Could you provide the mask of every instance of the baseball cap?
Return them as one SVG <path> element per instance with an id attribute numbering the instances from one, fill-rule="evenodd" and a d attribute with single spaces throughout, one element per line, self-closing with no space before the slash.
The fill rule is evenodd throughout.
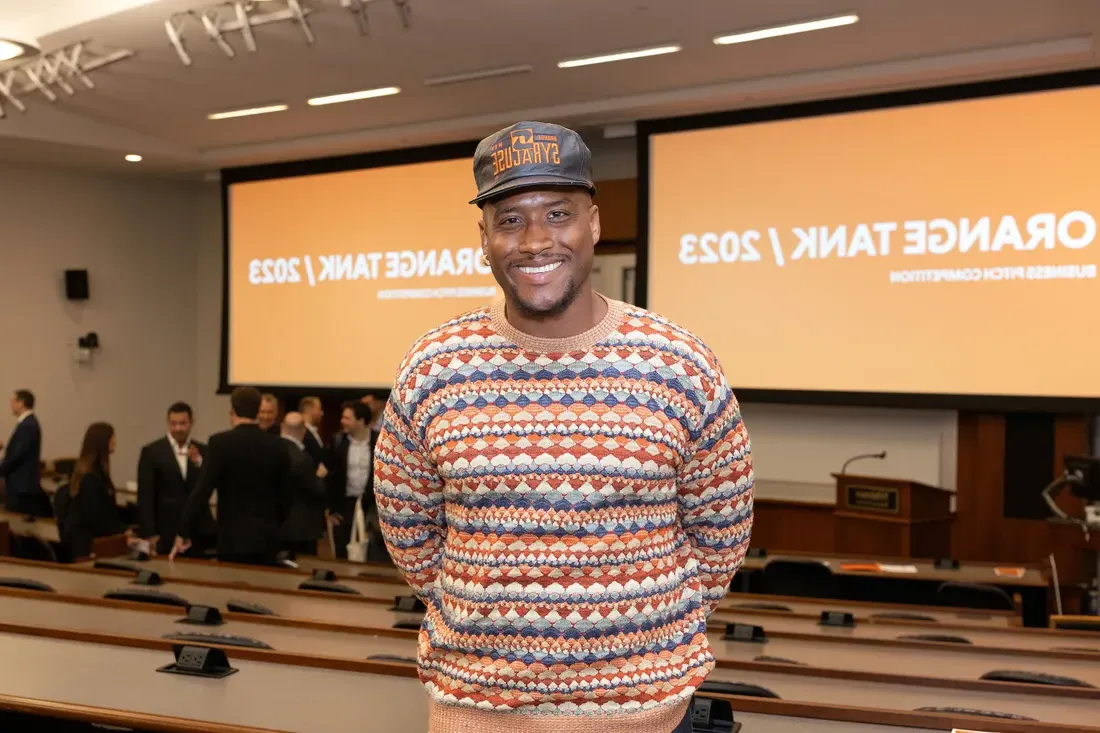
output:
<path id="1" fill-rule="evenodd" d="M 474 155 L 474 175 L 479 194 L 469 203 L 481 205 L 487 200 L 525 188 L 552 186 L 584 187 L 594 195 L 596 190 L 591 171 L 591 152 L 578 133 L 560 125 L 524 120 L 484 138 L 479 144 Z"/>

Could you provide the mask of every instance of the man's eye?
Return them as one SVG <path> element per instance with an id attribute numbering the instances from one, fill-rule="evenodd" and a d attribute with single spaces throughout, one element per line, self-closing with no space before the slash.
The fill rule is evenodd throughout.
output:
<path id="1" fill-rule="evenodd" d="M 568 213 L 563 211 L 552 211 L 549 216 L 550 220 L 559 220 L 568 216 Z"/>

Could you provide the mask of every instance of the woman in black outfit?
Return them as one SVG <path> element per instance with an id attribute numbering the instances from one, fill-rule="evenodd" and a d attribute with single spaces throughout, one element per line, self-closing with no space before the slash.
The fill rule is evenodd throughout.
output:
<path id="1" fill-rule="evenodd" d="M 125 533 L 129 531 L 119 514 L 115 498 L 115 488 L 110 475 L 109 461 L 116 444 L 114 428 L 109 424 L 100 422 L 90 425 L 85 434 L 80 454 L 75 466 L 69 490 L 69 498 L 62 534 L 69 545 L 74 558 L 90 557 L 92 542 L 95 538 Z"/>

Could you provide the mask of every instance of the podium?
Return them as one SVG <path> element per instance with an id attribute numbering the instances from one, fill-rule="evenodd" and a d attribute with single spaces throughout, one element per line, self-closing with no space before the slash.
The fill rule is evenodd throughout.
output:
<path id="1" fill-rule="evenodd" d="M 950 507 L 952 492 L 913 481 L 843 474 L 832 474 L 836 481 L 836 500 L 834 514 L 836 552 L 840 554 L 884 556 L 903 558 L 938 558 L 951 556 L 953 514 Z"/>

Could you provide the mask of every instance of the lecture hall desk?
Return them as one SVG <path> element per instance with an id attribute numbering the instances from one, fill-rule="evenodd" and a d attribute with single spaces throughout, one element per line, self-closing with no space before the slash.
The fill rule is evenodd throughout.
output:
<path id="1" fill-rule="evenodd" d="M 737 591 L 748 592 L 762 588 L 762 584 L 757 578 L 769 562 L 781 559 L 818 561 L 827 564 L 835 576 L 837 597 L 855 600 L 871 600 L 902 604 L 935 604 L 935 591 L 942 583 L 950 581 L 979 583 L 999 587 L 1011 596 L 1018 593 L 1022 600 L 1024 625 L 1039 627 L 1047 625 L 1049 591 L 1050 582 L 1037 567 L 1012 563 L 961 563 L 959 569 L 939 569 L 931 560 L 861 557 L 855 556 L 788 553 L 769 553 L 766 558 L 746 557 L 732 587 Z M 842 566 L 866 566 L 873 563 L 916 567 L 916 572 L 849 570 Z M 997 573 L 997 568 L 1023 568 L 1021 578 Z"/>
<path id="2" fill-rule="evenodd" d="M 266 570 L 205 564 L 206 572 L 219 571 L 221 580 L 166 578 L 160 589 L 172 591 L 195 603 L 223 606 L 227 598 L 252 599 L 282 615 L 300 618 L 313 618 L 332 623 L 356 623 L 356 607 L 364 605 L 392 605 L 396 596 L 410 593 L 406 586 L 357 581 L 354 586 L 363 596 L 297 591 L 295 583 L 282 588 L 254 585 L 279 577 L 300 577 L 292 574 L 277 574 Z M 819 615 L 778 613 L 735 608 L 725 601 L 711 619 L 715 628 L 720 629 L 730 622 L 750 623 L 763 626 L 766 631 L 831 638 L 890 640 L 906 635 L 935 633 L 964 636 L 975 645 L 985 647 L 1023 649 L 1046 652 L 1058 647 L 1085 649 L 1099 647 L 1093 634 L 1077 632 L 999 627 L 966 626 L 934 623 L 857 620 L 855 628 L 831 628 L 818 625 Z M 34 566 L 33 575 L 63 592 L 98 597 L 109 590 L 125 586 L 133 573 L 29 563 L 25 561 L 0 562 L 0 576 L 13 577 L 29 574 Z M 181 564 L 154 561 L 140 565 L 142 569 L 157 569 Z M 317 603 L 305 608 L 301 602 L 312 597 Z"/>
<path id="3" fill-rule="evenodd" d="M 72 630 L 126 636 L 161 638 L 171 634 L 196 633 L 241 637 L 266 643 L 280 652 L 336 658 L 363 659 L 375 653 L 415 657 L 415 647 L 408 646 L 417 632 L 392 628 L 397 621 L 419 623 L 420 615 L 396 613 L 383 606 L 362 607 L 358 626 L 311 625 L 308 620 L 279 619 L 226 613 L 224 625 L 213 627 L 188 626 L 177 623 L 184 613 L 181 609 L 49 593 L 0 589 L 0 630 L 26 624 L 58 630 Z M 785 636 L 769 629 L 771 635 L 766 643 L 735 643 L 721 640 L 721 630 L 710 634 L 719 659 L 737 662 L 751 662 L 761 655 L 786 659 L 819 668 L 869 672 L 882 675 L 905 674 L 942 679 L 975 680 L 993 669 L 1016 669 L 1070 676 L 1100 687 L 1100 653 L 1041 653 L 1023 654 L 1009 650 L 951 645 L 944 646 L 915 643 L 869 643 L 842 637 Z M 904 655 L 905 669 L 899 669 L 898 658 Z"/>
<path id="4" fill-rule="evenodd" d="M 945 686 L 914 678 L 900 680 L 878 679 L 869 674 L 862 680 L 831 671 L 763 664 L 723 665 L 713 671 L 711 681 L 748 682 L 768 688 L 783 700 L 804 706 L 838 705 L 852 709 L 871 704 L 878 710 L 903 713 L 931 706 L 1000 711 L 1026 716 L 1048 724 L 1087 726 L 1096 724 L 1095 711 L 1100 691 L 1055 689 L 998 683 L 955 683 Z M 121 666 L 134 666 L 129 658 L 131 650 L 161 651 L 161 663 L 165 663 L 171 644 L 162 640 L 26 628 L 0 631 L 0 653 L 6 661 L 15 660 L 17 669 L 30 664 L 49 673 L 11 675 L 0 672 L 0 695 L 36 697 L 18 682 L 37 678 L 50 693 L 70 687 L 101 690 L 100 680 L 107 680 L 117 687 L 129 685 L 119 674 Z M 381 666 L 411 675 L 416 673 L 412 664 L 399 662 L 335 660 L 311 655 L 294 658 L 276 651 L 229 649 L 229 656 L 240 667 L 256 662 L 274 662 L 295 673 L 289 688 L 271 679 L 266 682 L 267 693 L 257 698 L 233 685 L 245 672 L 222 681 L 185 679 L 203 684 L 221 713 L 265 706 L 279 689 L 294 689 L 315 715 L 327 712 L 327 700 L 319 700 L 314 684 L 324 686 L 350 671 L 362 681 L 365 691 L 375 682 L 362 677 Z M 71 667 L 84 666 L 89 679 L 82 685 L 64 680 Z M 130 706 L 147 702 L 132 686 L 126 691 Z M 112 696 L 77 700 L 86 704 L 108 702 Z M 363 695 L 342 690 L 361 705 Z M 249 705 L 249 698 L 264 700 L 264 706 Z M 415 639 L 406 641 L 410 653 L 416 648 Z M 358 710 L 379 710 L 365 705 Z M 149 696 L 163 694 L 155 688 Z M 748 701 L 738 700 L 738 710 Z M 180 694 L 191 694 L 186 686 Z M 94 661 L 98 667 L 83 664 Z"/>
<path id="5" fill-rule="evenodd" d="M 256 578 L 270 579 L 278 576 L 267 571 L 235 567 L 214 566 L 209 568 L 227 572 L 221 580 L 165 578 L 160 588 L 180 595 L 192 602 L 223 607 L 229 598 L 250 599 L 284 616 L 319 619 L 331 623 L 356 624 L 358 608 L 364 605 L 391 605 L 397 596 L 410 594 L 407 586 L 359 581 L 354 586 L 361 596 L 295 590 L 296 584 L 281 588 L 253 585 Z M 1078 633 L 1047 630 L 1030 630 L 1013 633 L 1002 627 L 959 627 L 940 624 L 879 622 L 859 623 L 852 629 L 824 628 L 818 625 L 819 615 L 784 614 L 729 608 L 724 605 L 712 620 L 719 625 L 732 621 L 762 625 L 768 630 L 854 638 L 893 639 L 904 634 L 937 633 L 965 634 L 976 645 L 1002 646 L 1046 650 L 1053 646 L 1084 646 L 1088 636 Z M 126 586 L 134 573 L 8 560 L 0 562 L 0 577 L 31 576 L 45 582 L 61 592 L 98 597 L 107 591 Z M 142 568 L 159 568 L 159 563 L 141 564 Z M 316 603 L 304 607 L 306 599 L 313 599 Z"/>
<path id="6" fill-rule="evenodd" d="M 222 733 L 346 733 L 360 725 L 365 711 L 370 711 L 370 733 L 423 733 L 427 730 L 425 695 L 410 666 L 380 664 L 370 673 L 295 666 L 230 657 L 230 663 L 238 672 L 218 681 L 155 672 L 172 659 L 170 654 L 160 650 L 130 648 L 65 639 L 0 633 L 0 656 L 13 663 L 0 667 L 0 708 L 11 722 L 13 713 L 28 716 L 36 721 L 67 719 L 135 729 L 187 733 L 202 729 Z M 798 703 L 783 700 L 729 697 L 745 733 L 930 733 L 994 722 L 999 733 L 1066 733 L 1097 728 L 1075 728 L 1062 724 L 989 721 L 969 716 L 894 711 L 868 705 L 865 698 L 859 706 L 845 707 L 834 702 Z M 25 674 L 27 668 L 48 669 L 48 674 Z M 103 674 L 107 664 L 112 674 Z"/>
<path id="7" fill-rule="evenodd" d="M 1037 672 L 1060 673 L 1096 680 L 1091 671 L 1100 657 L 1094 652 L 1049 652 L 1051 645 L 1084 647 L 1091 640 L 1087 635 L 1033 630 L 1016 634 L 995 630 L 969 630 L 976 646 L 932 645 L 891 641 L 905 631 L 926 631 L 921 627 L 907 629 L 890 625 L 861 625 L 854 629 L 821 628 L 811 619 L 745 616 L 735 618 L 738 622 L 764 625 L 772 638 L 766 645 L 719 642 L 723 626 L 719 623 L 712 634 L 717 647 L 723 644 L 731 659 L 749 660 L 763 654 L 826 667 L 873 670 L 885 673 L 897 671 L 897 658 L 912 655 L 924 675 L 973 679 L 993 669 L 1024 669 Z M 167 583 L 160 588 L 180 595 L 191 602 L 225 609 L 231 598 L 258 602 L 285 617 L 359 629 L 367 625 L 388 631 L 396 618 L 386 610 L 387 603 L 371 603 L 361 598 L 288 591 L 262 591 Z M 46 583 L 62 593 L 100 599 L 106 591 L 127 586 L 128 575 L 60 568 L 46 564 L 21 563 L 4 567 L 4 574 L 10 577 L 13 571 Z M 1008 641 L 1034 649 L 1033 653 L 1015 652 L 998 648 Z M 415 627 L 420 617 L 407 617 Z"/>
<path id="8" fill-rule="evenodd" d="M 949 606 L 921 605 L 906 602 L 901 610 L 898 603 L 851 599 L 808 599 L 741 591 L 746 576 L 738 576 L 726 599 L 741 602 L 770 602 L 793 606 L 792 610 L 804 613 L 820 613 L 824 610 L 871 614 L 886 611 L 905 611 L 935 616 L 938 621 L 1002 625 L 1021 625 L 1020 614 L 1012 611 L 980 611 L 949 608 Z M 346 560 L 329 560 L 312 557 L 298 557 L 299 572 L 309 573 L 316 569 L 332 569 L 342 578 L 360 577 L 374 579 L 385 577 L 400 579 L 396 567 L 375 562 L 350 562 Z M 966 572 L 975 571 L 979 580 L 987 579 L 982 567 L 992 572 L 993 565 L 970 564 L 966 566 Z M 946 575 L 951 570 L 936 570 L 934 563 L 924 561 L 918 567 L 944 574 L 943 579 L 964 580 L 969 579 Z M 758 558 L 745 558 L 746 566 L 750 573 L 755 572 L 763 567 L 763 561 Z M 1024 578 L 1027 583 L 1032 583 L 1043 576 L 1033 568 L 1026 568 Z M 807 558 L 796 553 L 773 557 Z M 864 581 L 870 580 L 865 573 L 859 573 Z M 930 579 L 942 577 L 934 574 Z"/>
<path id="9" fill-rule="evenodd" d="M 858 618 L 863 619 L 875 614 L 901 610 L 931 617 L 938 621 L 949 624 L 1005 627 L 1018 625 L 1018 617 L 1007 611 L 984 612 L 944 607 L 899 607 L 895 605 L 854 601 L 767 596 L 752 594 L 730 593 L 724 602 L 726 608 L 762 602 L 778 603 L 797 613 L 818 615 L 825 610 L 853 613 Z M 311 577 L 305 569 L 296 570 L 287 568 L 247 566 L 179 558 L 171 562 L 163 558 L 155 558 L 139 563 L 127 563 L 136 567 L 152 569 L 165 578 L 203 580 L 226 583 L 244 583 L 259 587 L 294 588 Z M 392 566 L 351 564 L 339 561 L 322 562 L 314 560 L 308 564 L 311 570 L 334 570 L 337 574 L 337 581 L 370 596 L 381 593 L 380 587 L 389 584 L 401 589 L 386 593 L 385 597 L 409 593 L 408 587 Z M 94 567 L 93 560 L 78 564 L 82 567 Z M 128 562 L 118 557 L 118 562 Z"/>

